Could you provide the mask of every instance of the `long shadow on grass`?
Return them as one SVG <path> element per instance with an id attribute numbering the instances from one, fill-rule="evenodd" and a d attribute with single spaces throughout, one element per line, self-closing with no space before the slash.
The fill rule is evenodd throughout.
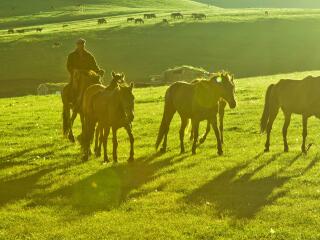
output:
<path id="1" fill-rule="evenodd" d="M 296 176 L 280 176 L 277 174 L 282 173 L 292 165 L 302 155 L 300 154 L 291 159 L 288 164 L 269 176 L 260 178 L 253 178 L 254 175 L 273 162 L 280 156 L 276 154 L 253 170 L 248 169 L 246 173 L 241 175 L 240 172 L 246 169 L 252 161 L 258 159 L 259 155 L 250 160 L 245 163 L 224 171 L 212 180 L 194 191 L 184 199 L 191 204 L 198 204 L 212 203 L 213 205 L 221 215 L 230 215 L 239 218 L 251 218 L 255 216 L 257 212 L 265 206 L 271 204 L 279 198 L 285 195 L 286 191 L 280 188 L 293 177 L 298 177 Z M 299 176 L 303 175 L 314 166 L 318 160 L 317 156 L 302 172 Z M 273 192 L 277 189 L 276 193 Z"/>
<path id="2" fill-rule="evenodd" d="M 45 196 L 40 196 L 41 199 L 35 200 L 34 204 L 55 204 L 55 199 L 63 199 L 63 203 L 71 206 L 77 210 L 81 214 L 89 214 L 96 211 L 106 210 L 110 210 L 118 207 L 124 202 L 130 198 L 135 198 L 141 196 L 136 193 L 132 195 L 129 194 L 135 190 L 139 190 L 139 188 L 159 177 L 159 171 L 178 163 L 188 156 L 184 155 L 178 157 L 172 156 L 161 159 L 155 159 L 161 154 L 155 154 L 153 155 L 139 158 L 133 163 L 127 164 L 127 163 L 111 166 L 100 170 L 94 174 L 70 186 L 58 190 Z"/>
<path id="3" fill-rule="evenodd" d="M 40 167 L 30 170 L 31 173 L 29 173 L 22 177 L 17 177 L 10 180 L 0 180 L 0 208 L 5 205 L 9 203 L 30 197 L 30 198 L 33 196 L 29 196 L 33 191 L 45 188 L 47 186 L 40 185 L 39 180 L 46 175 L 54 171 L 59 169 L 63 169 L 69 167 L 73 164 L 77 164 L 77 161 L 72 163 L 67 163 L 62 165 L 60 164 L 53 164 L 48 166 Z"/>

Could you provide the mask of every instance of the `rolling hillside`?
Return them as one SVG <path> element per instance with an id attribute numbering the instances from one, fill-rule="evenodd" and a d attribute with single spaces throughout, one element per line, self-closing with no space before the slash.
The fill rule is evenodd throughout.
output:
<path id="1" fill-rule="evenodd" d="M 317 0 L 198 0 L 198 3 L 199 2 L 225 8 L 320 8 L 320 2 Z"/>

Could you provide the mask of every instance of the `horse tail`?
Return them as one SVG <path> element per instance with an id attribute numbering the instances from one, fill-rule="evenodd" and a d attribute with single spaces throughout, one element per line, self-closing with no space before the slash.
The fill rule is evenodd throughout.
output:
<path id="1" fill-rule="evenodd" d="M 274 85 L 275 84 L 272 84 L 268 87 L 265 98 L 265 103 L 263 112 L 260 123 L 260 127 L 261 133 L 265 132 L 269 118 L 270 114 L 271 100 L 271 95 Z"/>
<path id="2" fill-rule="evenodd" d="M 168 130 L 170 123 L 175 112 L 174 106 L 172 100 L 171 91 L 171 87 L 166 91 L 165 98 L 165 102 L 163 115 L 157 138 L 155 147 L 157 150 L 159 146 L 165 135 Z"/>

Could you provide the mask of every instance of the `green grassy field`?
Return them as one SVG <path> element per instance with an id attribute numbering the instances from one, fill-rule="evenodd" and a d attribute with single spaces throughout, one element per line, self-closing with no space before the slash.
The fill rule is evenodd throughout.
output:
<path id="1" fill-rule="evenodd" d="M 254 239 L 301 240 L 318 240 L 320 215 L 319 144 L 319 120 L 312 118 L 309 122 L 308 143 L 314 143 L 307 156 L 299 154 L 302 137 L 301 116 L 293 116 L 288 136 L 290 153 L 283 153 L 281 130 L 284 117 L 280 113 L 273 129 L 271 153 L 263 153 L 265 137 L 259 133 L 259 122 L 263 107 L 265 91 L 268 85 L 282 78 L 302 79 L 308 75 L 319 76 L 320 50 L 320 9 L 288 9 L 295 6 L 316 7 L 316 1 L 271 1 L 151 0 L 9 0 L 0 0 L 0 239 L 189 239 L 250 240 Z M 105 80 L 109 80 L 111 70 L 125 73 L 129 82 L 148 82 L 150 77 L 175 66 L 190 65 L 213 71 L 224 69 L 229 70 L 236 75 L 237 109 L 226 111 L 224 156 L 218 158 L 213 133 L 198 149 L 197 155 L 191 156 L 191 145 L 186 136 L 186 154 L 180 155 L 178 132 L 180 121 L 178 115 L 173 119 L 169 136 L 169 151 L 161 156 L 155 151 L 154 146 L 163 110 L 163 98 L 166 87 L 153 87 L 135 90 L 136 103 L 133 127 L 135 138 L 135 163 L 128 164 L 129 145 L 125 131 L 119 131 L 119 164 L 102 165 L 102 157 L 82 164 L 79 143 L 72 144 L 62 137 L 61 99 L 59 95 L 33 96 L 39 83 L 69 81 L 65 65 L 67 54 L 73 50 L 75 39 L 86 37 L 89 50 L 93 52 L 102 68 L 106 70 Z M 157 18 L 139 26 L 125 21 L 129 17 L 142 17 L 144 13 L 157 13 Z M 171 12 L 182 12 L 186 17 L 182 20 L 170 21 L 169 25 L 160 24 L 163 18 L 170 18 Z M 190 18 L 192 12 L 205 13 L 208 17 L 203 21 L 195 21 Z M 7 34 L 10 28 L 26 30 L 24 34 Z M 218 7 L 245 7 L 267 7 L 269 8 L 225 9 Z M 98 25 L 97 19 L 103 17 L 108 20 L 108 24 Z M 75 123 L 75 133 L 80 134 L 80 122 Z M 44 28 L 41 33 L 34 32 L 37 27 Z M 282 5 L 288 8 L 273 8 Z M 206 127 L 203 122 L 201 132 Z"/>
<path id="2" fill-rule="evenodd" d="M 241 79 L 236 80 L 237 109 L 232 110 L 228 109 L 225 119 L 225 135 L 224 156 L 218 157 L 216 153 L 215 140 L 212 132 L 206 142 L 198 148 L 197 155 L 191 156 L 191 144 L 186 141 L 187 154 L 179 155 L 178 129 L 180 121 L 177 116 L 173 119 L 169 136 L 169 151 L 161 156 L 154 151 L 154 144 L 163 109 L 163 98 L 166 87 L 136 89 L 135 119 L 133 126 L 135 138 L 136 161 L 130 165 L 126 161 L 129 151 L 129 145 L 123 130 L 120 135 L 119 156 L 119 164 L 102 165 L 102 159 L 91 158 L 87 163 L 81 163 L 79 144 L 71 144 L 61 136 L 61 104 L 60 97 L 55 95 L 41 97 L 31 96 L 0 99 L 0 239 L 238 239 L 320 239 L 318 228 L 320 217 L 319 199 L 320 195 L 319 164 L 319 120 L 310 119 L 308 142 L 314 144 L 307 156 L 300 155 L 301 133 L 301 117 L 295 115 L 291 124 L 288 137 L 290 148 L 290 153 L 282 153 L 281 127 L 283 116 L 279 115 L 273 130 L 271 152 L 263 154 L 265 136 L 259 134 L 259 121 L 263 106 L 265 87 L 281 78 L 300 79 L 310 74 L 318 76 L 320 72 L 302 72 L 293 74 Z M 75 127 L 77 134 L 80 128 L 78 121 Z"/>

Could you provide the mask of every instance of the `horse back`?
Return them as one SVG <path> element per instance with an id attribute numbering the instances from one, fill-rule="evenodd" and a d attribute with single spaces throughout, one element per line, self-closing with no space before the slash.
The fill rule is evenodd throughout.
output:
<path id="1" fill-rule="evenodd" d="M 303 80 L 293 80 L 285 79 L 281 80 L 275 85 L 275 89 L 276 97 L 278 101 L 280 106 L 284 111 L 289 112 L 300 114 L 316 115 L 320 113 L 320 79 L 312 78 L 309 77 Z"/>

